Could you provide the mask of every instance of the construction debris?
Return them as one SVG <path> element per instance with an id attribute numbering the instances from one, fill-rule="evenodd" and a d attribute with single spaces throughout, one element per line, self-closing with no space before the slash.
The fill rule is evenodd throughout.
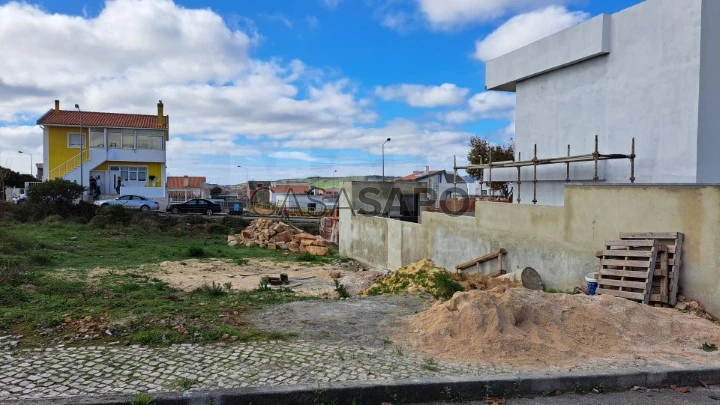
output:
<path id="1" fill-rule="evenodd" d="M 228 245 L 234 246 L 239 244 L 248 247 L 260 247 L 275 250 L 279 249 L 294 252 L 308 253 L 315 256 L 324 256 L 328 254 L 329 250 L 328 243 L 320 236 L 312 235 L 285 223 L 271 220 L 266 218 L 261 218 L 252 221 L 250 225 L 244 229 L 241 233 L 227 236 Z"/>
<path id="2" fill-rule="evenodd" d="M 620 233 L 621 239 L 616 241 L 606 241 L 604 250 L 597 254 L 601 258 L 598 283 L 598 294 L 608 294 L 658 306 L 674 306 L 677 302 L 678 285 L 682 261 L 682 249 L 684 234 L 677 232 L 666 233 Z"/>
<path id="3" fill-rule="evenodd" d="M 432 260 L 427 258 L 401 268 L 392 273 L 388 276 L 379 280 L 369 288 L 360 293 L 365 295 L 394 294 L 404 292 L 424 292 L 432 294 L 434 297 L 448 299 L 457 291 L 467 291 L 477 289 L 490 289 L 498 286 L 521 287 L 521 283 L 518 281 L 474 273 L 450 273 L 444 268 L 436 266 Z"/>
<path id="4" fill-rule="evenodd" d="M 670 308 L 658 308 L 607 295 L 594 296 L 546 293 L 519 288 L 507 288 L 502 286 L 488 291 L 478 290 L 455 294 L 452 298 L 408 319 L 404 327 L 397 329 L 396 340 L 428 357 L 452 361 L 514 364 L 518 366 L 543 367 L 577 363 L 621 356 L 666 359 L 688 358 L 701 361 L 709 356 L 700 348 L 703 343 L 719 343 L 720 325 Z"/>
<path id="5" fill-rule="evenodd" d="M 544 285 L 539 274 L 538 274 L 536 270 L 530 267 L 525 267 L 524 269 L 515 271 L 507 274 L 498 276 L 498 279 L 503 280 L 507 280 L 513 283 L 516 283 L 528 289 L 539 291 L 544 291 Z"/>

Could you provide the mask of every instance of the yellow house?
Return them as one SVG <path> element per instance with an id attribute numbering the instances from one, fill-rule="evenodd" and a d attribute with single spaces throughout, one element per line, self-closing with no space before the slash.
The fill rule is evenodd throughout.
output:
<path id="1" fill-rule="evenodd" d="M 97 179 L 102 193 L 106 195 L 121 194 L 131 194 L 154 198 L 164 198 L 166 186 L 166 144 L 169 138 L 169 116 L 163 115 L 163 101 L 157 102 L 157 115 L 130 114 L 82 111 L 76 105 L 74 110 L 61 110 L 59 101 L 55 99 L 55 106 L 41 117 L 36 123 L 42 127 L 44 151 L 43 162 L 44 171 L 43 180 L 63 178 L 88 187 L 90 177 Z"/>

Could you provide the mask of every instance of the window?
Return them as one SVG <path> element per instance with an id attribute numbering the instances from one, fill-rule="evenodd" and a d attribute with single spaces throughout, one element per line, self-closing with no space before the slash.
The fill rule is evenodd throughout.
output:
<path id="1" fill-rule="evenodd" d="M 91 132 L 90 135 L 90 147 L 93 148 L 104 148 L 105 146 L 104 133 L 102 132 Z"/>
<path id="2" fill-rule="evenodd" d="M 138 149 L 146 149 L 163 150 L 163 132 L 159 131 L 137 131 L 137 145 Z"/>
<path id="3" fill-rule="evenodd" d="M 131 196 L 121 196 L 123 197 L 119 197 L 118 200 L 125 201 L 130 200 L 131 198 Z"/>
<path id="4" fill-rule="evenodd" d="M 125 149 L 134 149 L 135 147 L 135 135 L 134 131 L 127 131 L 127 130 L 122 132 L 122 148 Z"/>
<path id="5" fill-rule="evenodd" d="M 81 147 L 82 137 L 80 133 L 68 133 L 68 147 L 71 148 L 79 148 Z"/>
<path id="6" fill-rule="evenodd" d="M 112 132 L 108 134 L 108 143 L 110 148 L 120 148 L 122 144 L 122 133 L 116 132 Z"/>
<path id="7" fill-rule="evenodd" d="M 136 181 L 143 182 L 147 181 L 147 167 L 120 167 L 120 175 L 123 181 Z"/>

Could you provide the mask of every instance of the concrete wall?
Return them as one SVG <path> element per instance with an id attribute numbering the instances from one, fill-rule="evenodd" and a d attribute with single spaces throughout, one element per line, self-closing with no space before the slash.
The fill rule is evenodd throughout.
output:
<path id="1" fill-rule="evenodd" d="M 505 248 L 508 252 L 505 268 L 511 270 L 531 266 L 540 273 L 547 287 L 566 290 L 583 283 L 583 275 L 597 269 L 598 261 L 594 255 L 597 250 L 601 250 L 605 240 L 617 239 L 620 232 L 663 232 L 678 231 L 686 234 L 684 263 L 680 283 L 681 293 L 702 301 L 713 314 L 720 315 L 720 259 L 716 253 L 720 248 L 720 186 L 686 185 L 573 185 L 566 187 L 564 206 L 539 206 L 481 202 L 476 205 L 476 217 L 453 217 L 440 213 L 423 212 L 421 224 L 412 224 L 381 218 L 350 215 L 347 210 L 340 210 L 340 253 L 379 267 L 396 268 L 428 256 L 444 267 L 453 269 L 456 265 L 499 248 Z"/>
<path id="2" fill-rule="evenodd" d="M 600 153 L 630 153 L 631 137 L 637 141 L 636 183 L 720 183 L 720 161 L 714 154 L 720 147 L 720 116 L 716 112 L 720 97 L 720 3 L 712 0 L 648 0 L 603 19 L 596 18 L 533 44 L 498 59 L 509 63 L 523 55 L 547 55 L 548 60 L 557 59 L 558 49 L 582 47 L 582 37 L 570 34 L 589 30 L 595 33 L 586 48 L 598 49 L 600 26 L 609 31 L 608 53 L 596 52 L 589 59 L 525 79 L 517 81 L 516 152 L 521 152 L 524 160 L 533 158 L 533 144 L 538 144 L 538 157 L 565 156 L 570 143 L 573 154 L 592 153 L 594 136 L 599 135 Z M 629 160 L 610 161 L 600 177 L 609 183 L 629 183 Z M 552 186 L 538 185 L 538 204 L 556 205 L 562 202 L 562 182 Z M 574 164 L 575 179 L 592 179 L 592 163 Z M 553 178 L 556 171 L 564 172 L 564 164 L 554 168 L 547 166 L 538 168 L 538 179 Z M 532 195 L 532 181 L 522 184 L 521 194 Z M 504 76 L 492 77 L 492 71 L 488 70 L 487 82 L 503 81 Z M 522 174 L 523 180 L 532 179 L 532 168 L 525 168 Z M 532 197 L 522 201 L 531 204 Z M 501 72 L 506 63 L 496 69 Z"/>
<path id="3" fill-rule="evenodd" d="M 716 183 L 720 181 L 720 160 L 718 156 L 720 149 L 720 114 L 718 114 L 718 106 L 720 106 L 720 1 L 703 0 L 702 26 L 700 82 L 700 107 L 698 145 L 698 182 L 711 183 Z"/>

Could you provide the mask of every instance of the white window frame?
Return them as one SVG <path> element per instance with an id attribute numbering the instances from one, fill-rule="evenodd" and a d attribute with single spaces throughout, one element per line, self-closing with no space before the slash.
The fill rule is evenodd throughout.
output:
<path id="1" fill-rule="evenodd" d="M 83 133 L 77 133 L 69 132 L 71 133 L 67 133 L 67 147 L 70 148 L 80 148 L 85 145 L 84 144 Z M 72 145 L 71 140 L 72 136 L 76 136 L 76 135 L 80 137 L 80 143 L 76 145 Z"/>

